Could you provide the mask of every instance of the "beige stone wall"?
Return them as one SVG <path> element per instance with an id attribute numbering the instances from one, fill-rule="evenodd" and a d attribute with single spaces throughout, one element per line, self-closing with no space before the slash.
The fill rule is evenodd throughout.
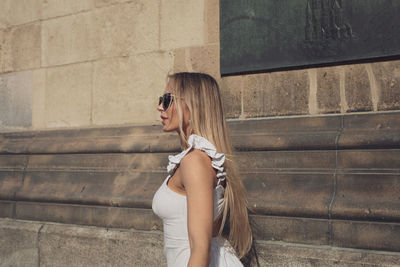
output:
<path id="1" fill-rule="evenodd" d="M 198 71 L 211 73 L 221 84 L 226 110 L 229 118 L 245 118 L 296 115 L 315 115 L 328 113 L 375 112 L 400 109 L 400 61 L 393 61 L 237 76 L 225 77 L 221 79 L 219 71 L 219 0 L 2 0 L 0 4 L 0 131 L 59 128 L 64 127 L 84 127 L 129 124 L 158 124 L 158 115 L 155 109 L 157 98 L 164 88 L 167 74 L 178 71 Z"/>

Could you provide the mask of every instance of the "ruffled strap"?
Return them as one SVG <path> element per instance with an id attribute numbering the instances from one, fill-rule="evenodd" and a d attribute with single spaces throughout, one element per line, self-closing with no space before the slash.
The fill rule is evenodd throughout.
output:
<path id="1" fill-rule="evenodd" d="M 226 174 L 224 171 L 223 165 L 225 161 L 225 155 L 222 153 L 217 153 L 215 146 L 203 137 L 197 135 L 191 134 L 188 139 L 188 145 L 190 146 L 179 154 L 175 155 L 171 155 L 168 157 L 169 161 L 167 168 L 169 174 L 172 175 L 182 159 L 185 155 L 193 149 L 198 149 L 204 151 L 212 160 L 212 167 L 217 170 L 218 185 L 221 181 L 225 180 Z"/>

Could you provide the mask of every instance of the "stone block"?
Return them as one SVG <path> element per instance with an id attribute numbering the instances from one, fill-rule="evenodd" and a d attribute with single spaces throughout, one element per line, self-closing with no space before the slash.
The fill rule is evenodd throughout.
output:
<path id="1" fill-rule="evenodd" d="M 206 43 L 219 43 L 219 31 L 220 23 L 219 18 L 220 20 L 219 5 L 219 0 L 205 0 L 205 6 L 206 4 L 205 13 L 206 35 Z"/>
<path id="2" fill-rule="evenodd" d="M 0 73 L 8 72 L 12 70 L 12 62 L 11 41 L 11 28 L 7 28 L 9 29 L 0 29 Z"/>
<path id="3" fill-rule="evenodd" d="M 220 62 L 219 59 L 219 45 L 209 45 L 205 46 L 188 48 L 186 55 L 186 61 L 189 65 L 190 71 L 207 73 L 214 77 L 217 81 L 220 80 L 221 74 L 220 76 L 219 67 Z"/>
<path id="4" fill-rule="evenodd" d="M 204 45 L 205 33 L 205 24 L 204 20 L 205 0 L 193 1 L 169 0 L 161 0 L 161 35 L 161 49 L 166 50 L 179 48 L 183 47 L 198 46 Z"/>
<path id="5" fill-rule="evenodd" d="M 329 204 L 332 197 L 333 183 L 333 174 L 304 173 L 298 172 L 287 173 L 275 171 L 273 172 L 264 170 L 256 173 L 244 173 L 242 176 L 243 183 L 248 193 L 248 200 L 253 210 L 258 214 L 263 214 L 296 217 L 328 217 Z"/>
<path id="6" fill-rule="evenodd" d="M 159 113 L 156 109 L 158 96 L 161 95 L 165 87 L 167 75 L 173 67 L 173 58 L 171 54 L 167 53 L 146 53 L 135 56 L 122 58 L 106 59 L 96 62 L 94 70 L 93 117 L 93 123 L 97 125 L 116 124 L 132 123 L 139 124 L 146 124 L 159 123 Z"/>
<path id="7" fill-rule="evenodd" d="M 336 113 L 340 112 L 341 107 L 340 106 L 341 101 L 340 100 L 340 75 L 337 68 L 318 68 L 317 71 L 317 99 L 318 109 L 320 113 Z"/>
<path id="8" fill-rule="evenodd" d="M 235 118 L 239 117 L 242 113 L 242 98 L 243 82 L 244 76 L 229 76 L 227 77 L 223 77 L 220 84 L 221 94 L 224 107 L 224 111 L 227 118 Z"/>
<path id="9" fill-rule="evenodd" d="M 70 16 L 48 20 L 42 22 L 42 66 L 49 66 L 92 60 L 97 58 L 100 56 L 99 43 L 100 43 L 99 34 L 96 29 L 95 25 L 94 12 L 88 12 Z"/>
<path id="10" fill-rule="evenodd" d="M 46 89 L 45 96 L 46 118 L 46 127 L 69 127 L 90 125 L 91 120 L 92 74 L 92 63 L 80 63 L 82 64 L 77 64 L 60 67 L 48 68 L 46 74 Z"/>
<path id="11" fill-rule="evenodd" d="M 285 266 L 301 267 L 306 266 L 321 266 L 328 267 L 332 266 L 351 267 L 361 267 L 359 266 L 378 267 L 382 266 L 393 267 L 398 266 L 398 262 L 400 261 L 400 253 L 395 253 L 370 250 L 346 249 L 329 246 L 314 246 L 271 241 L 269 242 L 256 242 L 256 248 L 259 256 L 260 266 L 278 267 Z"/>
<path id="12" fill-rule="evenodd" d="M 1 166 L 0 181 L 0 199 L 7 200 L 11 200 L 15 198 L 16 193 L 22 185 L 23 177 L 22 169 L 14 168 L 9 168 L 8 170 L 3 166 Z M 4 164 L 3 159 L 0 159 L 0 163 Z"/>
<path id="13" fill-rule="evenodd" d="M 332 245 L 340 247 L 357 248 L 373 250 L 382 250 L 387 251 L 400 252 L 400 223 L 361 222 L 363 221 L 332 221 Z"/>
<path id="14" fill-rule="evenodd" d="M 45 88 L 46 84 L 46 69 L 38 69 L 33 71 L 33 90 L 32 113 L 32 127 L 36 129 L 45 128 L 46 124 L 46 104 L 45 100 L 46 92 Z"/>
<path id="15" fill-rule="evenodd" d="M 35 202 L 29 202 L 17 201 L 15 209 L 15 218 L 26 220 L 31 220 L 63 223 L 70 224 L 117 228 L 144 230 L 162 230 L 162 221 L 153 213 L 151 209 L 140 209 L 113 207 L 108 207 L 97 205 L 90 206 L 86 205 L 54 204 Z M 0 208 L 4 204 L 0 200 Z M 2 215 L 3 211 L 0 211 L 0 215 Z"/>
<path id="16" fill-rule="evenodd" d="M 372 111 L 373 109 L 371 97 L 371 89 L 368 74 L 366 70 L 364 65 L 361 64 L 357 65 L 350 65 L 345 68 L 345 90 L 346 100 L 348 105 L 349 111 Z"/>
<path id="17" fill-rule="evenodd" d="M 307 71 L 301 70 L 291 71 L 277 72 L 266 74 L 249 75 L 246 80 L 243 91 L 244 114 L 248 117 L 270 116 L 283 115 L 308 114 L 309 82 Z"/>
<path id="18" fill-rule="evenodd" d="M 162 233 L 141 232 L 129 230 L 118 230 L 90 227 L 84 227 L 55 224 L 48 224 L 41 230 L 40 243 L 40 266 L 135 266 L 166 266 L 165 258 L 163 255 Z"/>
<path id="19" fill-rule="evenodd" d="M 396 110 L 400 109 L 400 61 L 389 61 L 385 62 L 376 63 L 372 64 L 372 68 L 377 82 L 378 87 L 380 91 L 378 106 L 378 110 Z"/>
<path id="20" fill-rule="evenodd" d="M 336 195 L 334 204 L 332 208 L 331 214 L 337 218 L 352 218 L 362 220 L 397 220 L 400 216 L 399 204 L 400 186 L 400 178 L 398 174 L 390 173 L 386 173 L 380 169 L 373 166 L 375 171 L 368 173 L 368 169 L 362 171 L 353 171 L 346 174 L 338 174 L 336 184 Z M 340 155 L 342 158 L 344 155 Z"/>
<path id="21" fill-rule="evenodd" d="M 42 0 L 1 0 L 0 17 L 0 27 L 7 27 L 15 25 L 25 24 L 31 22 L 40 20 L 41 16 L 41 4 Z"/>
<path id="22" fill-rule="evenodd" d="M 0 130 L 24 129 L 29 128 L 32 124 L 32 71 L 27 71 L 23 72 L 19 72 L 0 75 Z"/>
<path id="23" fill-rule="evenodd" d="M 129 2 L 131 2 L 134 0 L 94 0 L 95 2 L 95 6 L 97 7 L 101 7 L 114 4 Z"/>
<path id="24" fill-rule="evenodd" d="M 27 69 L 40 68 L 41 62 L 41 25 L 37 23 L 20 26 L 13 28 L 11 34 L 11 45 L 12 67 L 13 70 L 23 70 Z"/>
<path id="25" fill-rule="evenodd" d="M 6 201 L 0 200 L 0 217 L 3 218 L 12 218 L 13 216 L 14 207 L 15 203 L 14 201 Z"/>
<path id="26" fill-rule="evenodd" d="M 47 0 L 42 2 L 42 18 L 45 19 L 62 16 L 70 14 L 78 13 L 83 11 L 87 11 L 91 9 L 94 5 L 93 0 Z"/>
<path id="27" fill-rule="evenodd" d="M 24 222 L 7 219 L 0 219 L 0 266 L 39 266 L 38 233 L 42 225 L 34 222 Z"/>
<path id="28" fill-rule="evenodd" d="M 159 3 L 155 0 L 143 0 L 122 4 L 114 5 L 96 10 L 95 14 L 97 31 L 100 37 L 100 46 L 102 57 L 123 56 L 158 50 L 159 46 Z"/>
<path id="29" fill-rule="evenodd" d="M 301 218 L 270 216 L 252 216 L 251 219 L 252 229 L 256 240 L 268 240 L 307 244 L 322 245 L 327 245 L 329 241 L 329 232 L 328 221 L 323 219 Z"/>
<path id="30" fill-rule="evenodd" d="M 190 64 L 187 64 L 186 57 L 186 48 L 182 48 L 174 50 L 174 62 L 173 73 L 182 72 L 190 71 Z"/>

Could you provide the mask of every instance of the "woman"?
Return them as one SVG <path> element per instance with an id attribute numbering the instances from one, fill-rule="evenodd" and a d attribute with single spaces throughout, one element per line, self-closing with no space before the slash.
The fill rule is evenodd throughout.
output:
<path id="1" fill-rule="evenodd" d="M 247 204 L 244 187 L 237 173 L 236 167 L 231 158 L 233 154 L 232 148 L 227 131 L 219 89 L 215 80 L 207 74 L 195 73 L 178 73 L 170 76 L 164 94 L 160 99 L 158 109 L 161 113 L 163 130 L 167 132 L 176 131 L 179 136 L 183 150 L 179 155 L 169 156 L 168 176 L 153 197 L 153 211 L 163 220 L 164 228 L 164 235 L 165 253 L 169 267 L 216 266 L 220 267 L 227 266 L 231 267 L 243 266 L 239 259 L 246 255 L 252 246 L 252 234 L 248 219 Z"/>

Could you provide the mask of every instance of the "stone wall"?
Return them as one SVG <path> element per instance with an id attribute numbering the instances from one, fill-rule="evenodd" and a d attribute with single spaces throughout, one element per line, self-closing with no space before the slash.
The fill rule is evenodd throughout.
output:
<path id="1" fill-rule="evenodd" d="M 219 0 L 136 0 L 2 0 L 0 5 L 0 131 L 5 131 L 131 124 L 149 125 L 158 123 L 158 115 L 155 109 L 157 96 L 162 93 L 168 73 L 179 71 L 195 71 L 208 72 L 217 78 L 221 85 L 228 118 L 245 118 L 296 115 L 306 116 L 329 113 L 374 112 L 400 109 L 400 61 L 391 61 L 246 75 L 241 75 L 221 78 L 219 71 Z"/>

